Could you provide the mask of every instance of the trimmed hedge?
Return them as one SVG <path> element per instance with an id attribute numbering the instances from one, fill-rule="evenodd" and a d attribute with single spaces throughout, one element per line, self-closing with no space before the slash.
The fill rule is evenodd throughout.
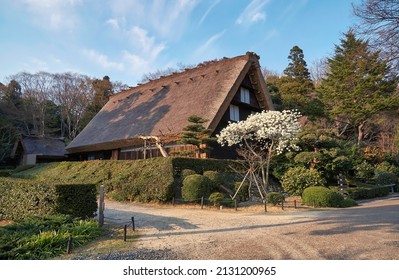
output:
<path id="1" fill-rule="evenodd" d="M 325 187 L 308 187 L 303 191 L 302 196 L 302 202 L 307 205 L 319 207 L 340 207 L 342 202 L 344 199 L 344 197 L 338 193 L 335 192 Z"/>
<path id="2" fill-rule="evenodd" d="M 69 185 L 55 185 L 57 196 L 55 213 L 68 215 L 70 216 L 83 219 L 92 218 L 94 217 L 97 210 L 97 190 L 95 185 L 91 184 L 73 184 Z"/>
<path id="3" fill-rule="evenodd" d="M 28 170 L 21 170 L 21 172 L 14 172 L 12 176 L 19 178 L 28 179 L 36 181 L 44 181 L 59 184 L 87 184 L 104 185 L 107 197 L 117 200 L 126 200 L 144 202 L 154 201 L 155 202 L 163 202 L 170 201 L 173 196 L 179 196 L 182 185 L 182 180 L 181 175 L 186 172 L 191 173 L 186 169 L 190 169 L 196 173 L 201 174 L 208 171 L 232 172 L 231 165 L 238 170 L 241 166 L 237 161 L 229 160 L 203 159 L 185 158 L 155 158 L 143 160 L 126 160 L 122 161 L 106 160 L 99 160 L 80 162 L 67 162 L 38 164 Z"/>
<path id="4" fill-rule="evenodd" d="M 389 195 L 389 193 L 391 188 L 389 187 L 381 186 L 377 186 L 375 187 L 355 187 L 347 188 L 346 190 L 350 198 L 355 200 L 362 199 L 369 199 L 377 197 L 381 197 Z"/>
<path id="5" fill-rule="evenodd" d="M 7 179 L 4 178 L 0 180 L 0 219 L 21 219 L 32 215 L 36 215 L 40 216 L 56 214 L 68 214 L 73 217 L 82 218 L 93 218 L 97 209 L 96 195 L 97 191 L 95 185 L 76 184 L 74 185 L 57 185 L 49 183 L 39 182 L 31 182 L 23 180 Z"/>
<path id="6" fill-rule="evenodd" d="M 241 170 L 243 168 L 241 162 L 234 160 L 227 160 L 209 159 L 187 158 L 171 158 L 172 165 L 175 171 L 178 172 L 185 169 L 189 169 L 194 170 L 197 174 L 202 174 L 206 171 L 231 172 L 232 172 L 232 167 L 237 170 Z"/>

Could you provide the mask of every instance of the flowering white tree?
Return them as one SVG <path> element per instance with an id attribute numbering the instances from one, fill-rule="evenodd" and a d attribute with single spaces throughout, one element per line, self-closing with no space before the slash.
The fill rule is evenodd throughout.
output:
<path id="1" fill-rule="evenodd" d="M 296 150 L 300 148 L 295 144 L 297 139 L 297 135 L 301 128 L 298 120 L 300 113 L 294 110 L 285 110 L 283 111 L 264 111 L 250 115 L 247 119 L 236 123 L 231 123 L 217 135 L 217 140 L 219 144 L 228 146 L 239 145 L 238 153 L 245 159 L 248 165 L 248 170 L 236 193 L 233 198 L 234 199 L 242 185 L 244 181 L 248 178 L 250 184 L 255 183 L 263 200 L 268 186 L 270 161 L 273 155 L 282 153 L 285 150 Z M 259 184 L 259 174 L 261 174 L 262 184 Z"/>

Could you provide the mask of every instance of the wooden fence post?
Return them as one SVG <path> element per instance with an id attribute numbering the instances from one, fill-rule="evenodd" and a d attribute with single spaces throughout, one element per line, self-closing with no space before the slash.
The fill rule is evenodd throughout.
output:
<path id="1" fill-rule="evenodd" d="M 73 239 L 71 235 L 68 239 L 67 244 L 67 252 L 65 253 L 69 254 L 71 253 L 73 244 Z"/>
<path id="2" fill-rule="evenodd" d="M 104 223 L 104 210 L 105 206 L 104 199 L 104 185 L 101 185 L 100 188 L 99 209 L 99 226 L 102 227 Z"/>
<path id="3" fill-rule="evenodd" d="M 296 200 L 294 200 L 294 209 L 298 208 L 297 207 Z"/>
<path id="4" fill-rule="evenodd" d="M 284 209 L 284 198 L 281 202 L 282 208 L 283 211 Z"/>
<path id="5" fill-rule="evenodd" d="M 201 197 L 201 209 L 203 209 L 204 201 L 204 197 Z"/>
<path id="6" fill-rule="evenodd" d="M 265 199 L 264 204 L 264 211 L 267 212 L 267 203 Z"/>
<path id="7" fill-rule="evenodd" d="M 134 217 L 131 217 L 132 223 L 132 228 L 134 232 L 135 230 L 135 222 Z"/>
<path id="8" fill-rule="evenodd" d="M 123 238 L 124 241 L 126 242 L 127 229 L 127 225 L 124 225 Z"/>
<path id="9" fill-rule="evenodd" d="M 237 211 L 237 199 L 234 199 L 234 203 L 235 211 Z"/>

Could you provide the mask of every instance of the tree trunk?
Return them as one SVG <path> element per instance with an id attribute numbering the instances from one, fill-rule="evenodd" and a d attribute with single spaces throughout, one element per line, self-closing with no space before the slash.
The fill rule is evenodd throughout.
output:
<path id="1" fill-rule="evenodd" d="M 357 128 L 357 144 L 359 147 L 362 143 L 363 137 L 364 136 L 363 129 L 366 122 L 362 122 Z"/>

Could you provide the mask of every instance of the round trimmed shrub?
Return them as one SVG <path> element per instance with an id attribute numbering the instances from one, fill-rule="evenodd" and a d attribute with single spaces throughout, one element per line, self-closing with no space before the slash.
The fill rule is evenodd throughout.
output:
<path id="1" fill-rule="evenodd" d="M 340 207 L 344 199 L 344 197 L 338 193 L 335 192 L 325 187 L 318 186 L 316 187 L 309 187 L 304 190 L 302 194 L 302 202 L 307 205 L 319 207 Z"/>
<path id="2" fill-rule="evenodd" d="M 223 180 L 222 177 L 219 172 L 215 171 L 206 171 L 202 174 L 205 176 L 210 180 L 212 184 L 211 186 L 211 190 L 213 191 L 217 191 L 219 190 L 219 186 L 223 184 Z"/>
<path id="3" fill-rule="evenodd" d="M 214 192 L 209 196 L 209 200 L 214 206 L 218 206 L 221 205 L 224 199 L 224 195 L 222 193 L 218 192 Z"/>
<path id="4" fill-rule="evenodd" d="M 271 204 L 276 205 L 282 201 L 284 200 L 284 198 L 283 194 L 276 192 L 268 192 L 266 196 L 266 202 Z"/>
<path id="5" fill-rule="evenodd" d="M 198 174 L 193 170 L 191 169 L 183 169 L 181 173 L 181 178 L 184 180 L 187 176 L 192 175 Z"/>
<path id="6" fill-rule="evenodd" d="M 286 173 L 283 176 L 281 180 L 283 190 L 288 193 L 292 195 L 301 195 L 305 188 L 316 185 L 321 186 L 325 185 L 325 180 L 323 179 L 318 171 L 314 169 L 306 169 L 305 167 L 299 166 L 300 167 L 295 167 L 288 169 Z"/>
<path id="7" fill-rule="evenodd" d="M 182 194 L 182 196 L 185 201 L 196 201 L 200 199 L 202 197 L 206 197 L 208 196 L 210 187 L 212 183 L 211 182 L 207 177 L 202 175 L 196 174 L 192 175 L 188 175 L 183 181 Z"/>

